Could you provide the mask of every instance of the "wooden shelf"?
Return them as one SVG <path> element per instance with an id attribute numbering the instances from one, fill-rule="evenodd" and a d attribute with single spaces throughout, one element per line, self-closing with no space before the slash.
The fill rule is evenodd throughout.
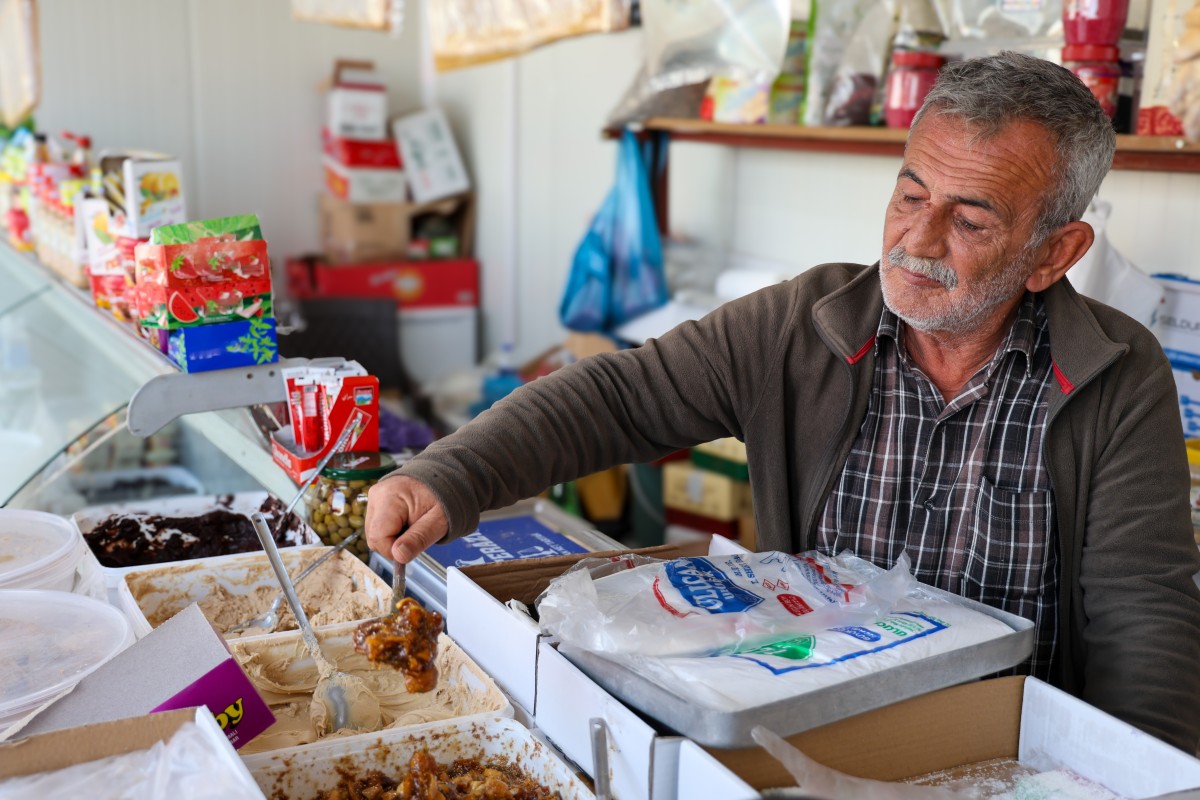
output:
<path id="1" fill-rule="evenodd" d="M 780 125 L 746 125 L 708 122 L 694 119 L 652 118 L 643 123 L 642 130 L 668 133 L 672 141 L 688 141 L 740 147 L 900 157 L 907 135 L 907 130 L 867 127 L 811 127 Z M 1152 137 L 1117 135 L 1117 151 L 1113 163 L 1113 169 L 1186 173 L 1200 173 L 1200 143 L 1192 143 L 1178 137 Z"/>

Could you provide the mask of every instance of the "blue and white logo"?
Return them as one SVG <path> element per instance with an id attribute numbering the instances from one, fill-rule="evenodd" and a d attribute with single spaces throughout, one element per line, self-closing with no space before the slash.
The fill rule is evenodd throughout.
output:
<path id="1" fill-rule="evenodd" d="M 833 627 L 831 630 L 839 632 L 861 641 L 868 642 L 878 642 L 881 638 L 880 634 L 865 628 L 857 626 Z"/>
<path id="2" fill-rule="evenodd" d="M 668 563 L 665 570 L 669 582 L 691 605 L 714 614 L 740 612 L 745 611 L 762 603 L 763 598 L 736 585 L 718 568 L 702 558 L 683 558 Z"/>

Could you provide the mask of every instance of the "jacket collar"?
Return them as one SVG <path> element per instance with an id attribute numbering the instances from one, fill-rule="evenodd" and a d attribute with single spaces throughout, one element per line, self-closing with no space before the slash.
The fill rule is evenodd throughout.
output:
<path id="1" fill-rule="evenodd" d="M 1113 342 L 1104 332 L 1084 300 L 1064 278 L 1042 293 L 1049 323 L 1053 369 L 1061 394 L 1068 395 L 1091 379 L 1128 350 L 1127 346 Z M 883 304 L 877 261 L 843 286 L 816 301 L 812 312 L 815 325 L 834 352 L 852 365 L 857 364 L 874 346 Z"/>

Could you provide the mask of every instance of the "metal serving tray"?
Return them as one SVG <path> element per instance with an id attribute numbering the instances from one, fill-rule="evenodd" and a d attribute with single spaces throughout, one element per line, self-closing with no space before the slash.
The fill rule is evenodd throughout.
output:
<path id="1" fill-rule="evenodd" d="M 695 699 L 663 686 L 606 657 L 563 645 L 559 651 L 600 686 L 622 701 L 670 729 L 708 747 L 723 748 L 755 747 L 750 734 L 753 727 L 760 724 L 782 736 L 788 736 L 871 710 L 1016 666 L 1032 654 L 1035 623 L 1015 615 L 923 584 L 922 589 L 955 604 L 986 614 L 1012 628 L 1012 633 L 984 642 L 852 679 L 832 686 L 730 713 L 698 704 Z"/>

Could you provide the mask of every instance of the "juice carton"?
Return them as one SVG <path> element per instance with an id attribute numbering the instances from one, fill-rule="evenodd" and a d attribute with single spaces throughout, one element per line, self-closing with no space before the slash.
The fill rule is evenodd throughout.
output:
<path id="1" fill-rule="evenodd" d="M 276 362 L 279 358 L 274 318 L 270 317 L 256 317 L 248 320 L 170 330 L 168 334 L 167 355 L 182 371 L 190 373 L 229 368 L 237 368 Z"/>

